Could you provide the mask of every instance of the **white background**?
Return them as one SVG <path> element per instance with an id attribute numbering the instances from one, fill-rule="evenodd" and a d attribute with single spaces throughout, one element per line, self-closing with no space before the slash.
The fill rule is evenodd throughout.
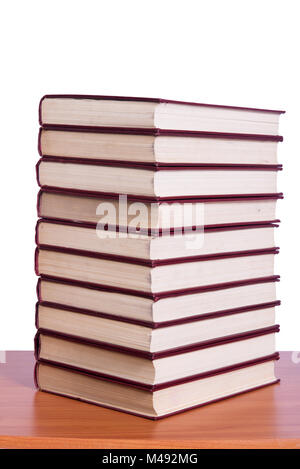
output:
<path id="1" fill-rule="evenodd" d="M 0 349 L 33 349 L 35 289 L 36 279 L 33 272 L 35 209 L 37 188 L 34 167 L 37 160 L 38 104 L 40 97 L 46 93 L 67 93 L 147 96 L 192 101 L 266 108 L 285 109 L 288 113 L 281 119 L 281 132 L 286 140 L 280 147 L 280 160 L 285 167 L 280 179 L 278 188 L 285 193 L 285 200 L 279 203 L 278 213 L 283 222 L 277 236 L 281 249 L 276 271 L 283 276 L 278 292 L 282 305 L 278 312 L 281 332 L 278 338 L 278 350 L 300 350 L 299 221 L 299 208 L 298 203 L 300 191 L 299 122 L 299 22 L 298 1 L 255 0 L 241 1 L 187 0 L 117 1 L 85 0 L 17 1 L 2 2 L 1 21 L 1 121 L 1 327 Z"/>

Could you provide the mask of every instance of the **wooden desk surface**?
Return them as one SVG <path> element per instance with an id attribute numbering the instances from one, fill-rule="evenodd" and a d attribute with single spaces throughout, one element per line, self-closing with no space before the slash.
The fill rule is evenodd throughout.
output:
<path id="1" fill-rule="evenodd" d="M 293 363 L 291 352 L 282 352 L 277 367 L 277 376 L 281 378 L 281 383 L 262 389 L 155 422 L 73 400 L 36 391 L 33 382 L 33 365 L 34 361 L 32 352 L 6 352 L 6 363 L 0 364 L 0 448 L 7 448 L 180 448 L 279 448 L 300 448 L 300 363 Z"/>

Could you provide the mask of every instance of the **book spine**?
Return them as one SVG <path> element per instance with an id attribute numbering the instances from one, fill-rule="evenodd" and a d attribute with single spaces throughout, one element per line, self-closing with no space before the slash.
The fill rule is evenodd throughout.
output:
<path id="1" fill-rule="evenodd" d="M 43 158 L 41 158 L 36 164 L 35 170 L 36 168 L 36 180 L 39 187 L 42 187 L 40 181 L 39 172 L 39 168 L 43 160 Z"/>
<path id="2" fill-rule="evenodd" d="M 39 248 L 37 248 L 35 249 L 34 262 L 34 267 L 35 273 L 38 277 L 40 275 L 39 268 Z"/>
<path id="3" fill-rule="evenodd" d="M 39 217 L 41 217 L 41 208 L 40 210 L 41 204 L 41 200 L 43 193 L 42 189 L 41 191 L 40 189 L 37 196 L 36 209 L 38 218 Z"/>
<path id="4" fill-rule="evenodd" d="M 38 146 L 38 152 L 41 157 L 43 156 L 42 151 L 42 145 L 41 141 L 42 137 L 42 131 L 43 131 L 42 127 L 39 128 L 38 137 L 38 143 L 37 148 Z"/>
<path id="5" fill-rule="evenodd" d="M 34 356 L 36 360 L 39 360 L 40 354 L 40 350 L 41 346 L 40 341 L 40 333 L 38 330 L 34 338 Z"/>
<path id="6" fill-rule="evenodd" d="M 35 306 L 35 325 L 36 329 L 39 329 L 39 307 L 40 303 L 38 301 Z"/>
<path id="7" fill-rule="evenodd" d="M 37 281 L 36 289 L 36 293 L 38 301 L 39 303 L 41 300 L 41 283 L 42 279 L 39 277 Z"/>
<path id="8" fill-rule="evenodd" d="M 38 379 L 38 363 L 37 361 L 34 365 L 33 376 L 34 384 L 35 388 L 39 390 L 40 388 L 39 382 Z"/>

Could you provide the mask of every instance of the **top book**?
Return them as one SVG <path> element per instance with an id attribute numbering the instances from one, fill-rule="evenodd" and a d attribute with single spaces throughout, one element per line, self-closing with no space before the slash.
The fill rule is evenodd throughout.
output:
<path id="1" fill-rule="evenodd" d="M 279 115 L 285 111 L 237 107 L 175 101 L 151 98 L 77 95 L 45 95 L 40 102 L 40 124 L 44 127 L 62 126 L 80 128 L 92 128 L 97 129 L 106 128 L 117 129 L 124 128 L 133 132 L 155 135 L 170 133 L 187 132 L 197 132 L 249 134 L 261 136 L 278 136 Z"/>

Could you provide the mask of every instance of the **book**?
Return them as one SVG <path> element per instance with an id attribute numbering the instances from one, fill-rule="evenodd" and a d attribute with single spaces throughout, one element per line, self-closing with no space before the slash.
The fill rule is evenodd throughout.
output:
<path id="1" fill-rule="evenodd" d="M 58 128 L 40 128 L 38 147 L 41 156 L 61 157 L 75 159 L 86 159 L 102 161 L 116 161 L 131 162 L 137 164 L 160 165 L 206 165 L 210 164 L 229 165 L 277 165 L 277 146 L 282 137 L 276 136 L 258 136 L 217 133 L 213 135 L 204 132 L 192 135 L 183 132 L 175 134 L 147 135 L 129 132 L 125 133 L 126 129 L 112 133 L 107 130 L 88 130 L 82 131 L 57 127 Z"/>
<path id="2" fill-rule="evenodd" d="M 155 261 L 117 256 L 110 256 L 102 254 L 48 246 L 36 248 L 36 273 L 43 276 L 81 281 L 96 285 L 102 285 L 133 292 L 137 291 L 152 295 L 175 291 L 186 291 L 194 288 L 203 287 L 215 284 L 221 284 L 263 277 L 269 277 L 273 275 L 274 267 L 274 257 L 278 250 L 274 249 L 210 256 L 195 256 L 191 258 L 159 260 Z"/>
<path id="3" fill-rule="evenodd" d="M 173 198 L 240 195 L 254 195 L 275 194 L 277 190 L 277 171 L 281 169 L 281 165 L 265 167 L 240 168 L 224 167 L 154 167 L 134 167 L 120 163 L 100 164 L 92 163 L 82 160 L 73 161 L 43 157 L 37 165 L 37 177 L 40 187 L 48 187 L 104 193 L 113 193 L 138 195 L 155 198 Z"/>
<path id="4" fill-rule="evenodd" d="M 107 343 L 122 347 L 154 353 L 170 349 L 187 346 L 200 342 L 216 340 L 222 337 L 235 335 L 274 326 L 275 322 L 275 307 L 280 302 L 275 302 L 262 307 L 252 306 L 235 311 L 231 314 L 213 315 L 198 318 L 198 320 L 186 318 L 175 323 L 162 324 L 154 328 L 148 325 L 134 324 L 133 321 L 128 322 L 125 318 L 109 318 L 57 304 L 38 303 L 36 311 L 36 328 L 70 336 L 77 337 L 101 343 Z"/>
<path id="5" fill-rule="evenodd" d="M 202 287 L 183 293 L 173 292 L 172 294 L 151 296 L 142 292 L 132 293 L 114 290 L 109 287 L 97 286 L 79 282 L 61 279 L 39 278 L 37 285 L 38 302 L 46 306 L 64 308 L 98 317 L 121 320 L 153 328 L 179 323 L 186 320 L 190 321 L 213 317 L 220 317 L 237 313 L 247 310 L 262 309 L 271 305 L 279 304 L 276 300 L 276 284 L 279 279 L 278 275 L 267 278 L 259 278 L 235 283 Z"/>
<path id="6" fill-rule="evenodd" d="M 39 110 L 40 124 L 44 126 L 59 125 L 63 126 L 86 127 L 134 128 L 151 130 L 156 129 L 163 129 L 218 132 L 231 132 L 256 134 L 277 135 L 279 118 L 284 111 L 214 105 L 199 103 L 192 103 L 151 98 L 104 96 L 74 95 L 45 95 L 41 100 Z"/>
<path id="7" fill-rule="evenodd" d="M 88 224 L 40 219 L 36 226 L 36 244 L 43 246 L 54 246 L 113 255 L 126 256 L 152 260 L 167 259 L 204 255 L 256 250 L 275 248 L 274 236 L 275 224 L 224 227 L 182 231 L 178 233 L 165 233 L 157 234 L 134 232 L 125 233 L 116 229 L 106 230 L 101 225 L 95 226 Z"/>
<path id="8" fill-rule="evenodd" d="M 279 330 L 278 324 L 265 328 L 240 334 L 234 334 L 213 340 L 209 340 L 158 352 L 148 352 L 107 343 L 88 340 L 82 337 L 64 335 L 54 331 L 38 330 L 35 339 L 35 353 L 36 359 L 72 367 L 76 369 L 100 374 L 104 376 L 126 380 L 126 382 L 141 384 L 148 388 L 159 387 L 163 384 L 176 382 L 180 380 L 194 378 L 207 372 L 267 357 L 273 356 L 275 352 L 275 335 Z"/>
<path id="9" fill-rule="evenodd" d="M 38 362 L 35 371 L 36 384 L 39 389 L 53 394 L 70 397 L 82 401 L 91 403 L 155 420 L 206 404 L 210 403 L 248 391 L 260 388 L 269 384 L 274 384 L 279 381 L 274 375 L 274 363 L 278 356 L 268 357 L 221 370 L 211 371 L 197 379 L 178 384 L 174 383 L 162 389 L 152 391 L 140 385 L 129 385 L 123 381 L 105 378 L 101 376 L 57 365 L 42 362 Z"/>
<path id="10" fill-rule="evenodd" d="M 126 200 L 120 198 L 118 194 L 108 195 L 88 192 L 51 189 L 47 188 L 40 191 L 38 195 L 37 204 L 38 216 L 50 219 L 90 223 L 95 225 L 99 223 L 116 227 L 126 227 L 129 231 L 133 228 L 135 232 L 137 225 L 140 229 L 156 233 L 168 228 L 196 227 L 204 225 L 208 227 L 215 226 L 260 224 L 279 221 L 276 217 L 276 200 L 283 198 L 281 193 L 270 196 L 252 197 L 230 197 L 226 198 L 216 197 L 187 200 L 174 199 L 167 202 L 163 200 L 158 201 L 150 198 L 127 196 Z M 144 204 L 145 210 L 139 210 L 140 206 L 135 205 L 136 202 Z M 98 208 L 112 206 L 114 210 L 100 210 Z M 201 214 L 200 221 L 197 216 L 199 212 Z"/>

